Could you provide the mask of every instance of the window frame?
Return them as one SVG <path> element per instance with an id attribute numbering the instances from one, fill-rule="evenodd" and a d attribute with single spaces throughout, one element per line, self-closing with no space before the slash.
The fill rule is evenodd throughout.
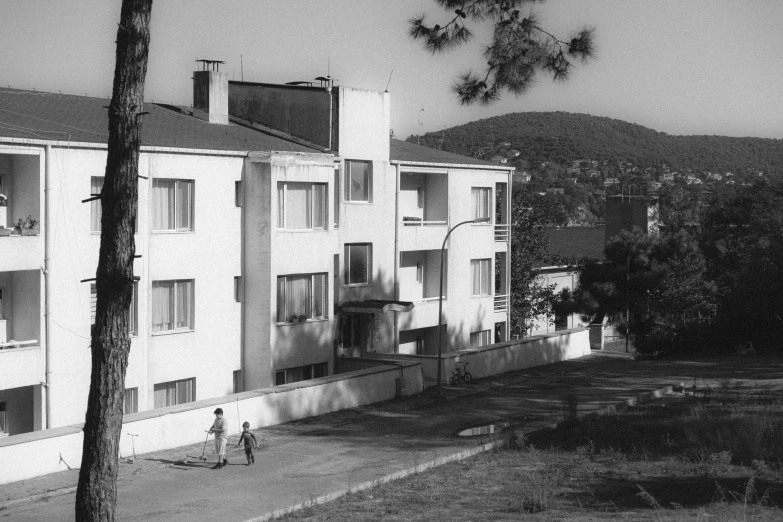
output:
<path id="1" fill-rule="evenodd" d="M 195 231 L 195 180 L 191 179 L 167 178 L 154 178 L 152 186 L 152 212 L 151 233 L 191 233 Z M 174 184 L 173 188 L 174 198 L 173 223 L 173 228 L 157 228 L 157 221 L 161 218 L 155 214 L 158 208 L 155 187 L 163 182 L 170 182 Z M 179 185 L 184 183 L 188 184 L 188 200 L 189 202 L 188 215 L 189 227 L 180 226 L 181 202 Z"/>
<path id="2" fill-rule="evenodd" d="M 287 325 L 298 324 L 304 322 L 311 322 L 328 320 L 329 316 L 328 303 L 328 273 L 324 272 L 316 272 L 318 273 L 288 274 L 277 276 L 276 283 L 277 306 L 275 319 L 277 325 Z M 290 277 L 305 277 L 309 276 L 309 288 L 310 300 L 309 307 L 310 313 L 304 320 L 292 321 L 293 314 L 288 310 L 287 295 L 283 294 L 282 299 L 282 303 L 285 307 L 281 314 L 280 278 L 284 280 L 283 289 L 285 293 L 287 286 L 287 279 Z M 316 286 L 315 277 L 322 276 L 322 302 L 321 307 L 324 315 L 315 316 L 316 308 L 316 294 L 315 290 Z"/>
<path id="3" fill-rule="evenodd" d="M 354 203 L 371 204 L 373 201 L 373 162 L 366 160 L 358 160 L 346 159 L 345 162 L 344 187 L 345 188 L 344 199 L 346 203 Z M 352 199 L 352 192 L 350 183 L 352 179 L 352 166 L 355 164 L 362 164 L 367 165 L 366 177 L 365 182 L 367 193 L 367 199 Z"/>
<path id="4" fill-rule="evenodd" d="M 349 243 L 345 245 L 344 253 L 345 257 L 344 270 L 344 286 L 351 287 L 370 286 L 373 282 L 372 274 L 373 260 L 373 243 Z M 366 264 L 366 270 L 367 272 L 365 280 L 360 282 L 351 282 L 351 250 L 355 247 L 367 247 Z"/>
<path id="5" fill-rule="evenodd" d="M 483 219 L 488 218 L 491 220 L 486 224 L 492 224 L 492 220 L 494 209 L 492 203 L 492 187 L 471 187 L 471 209 L 472 219 Z M 474 207 L 474 194 L 477 190 L 479 193 L 486 192 L 485 200 L 486 208 L 486 215 L 481 215 L 481 207 Z M 484 223 L 478 223 L 483 225 Z"/>
<path id="6" fill-rule="evenodd" d="M 483 330 L 472 332 L 470 334 L 469 343 L 470 349 L 478 348 L 492 344 L 492 328 L 487 330 Z M 477 341 L 475 345 L 473 344 L 474 336 Z"/>
<path id="7" fill-rule="evenodd" d="M 471 287 L 470 292 L 470 297 L 489 297 L 493 296 L 493 284 L 492 259 L 489 258 L 470 259 L 470 283 Z M 478 267 L 479 271 L 479 287 L 480 285 L 479 293 L 474 293 L 474 289 L 473 284 L 475 276 L 474 270 L 474 266 Z M 482 267 L 486 263 L 486 273 Z M 486 283 L 486 289 L 484 287 Z"/>
<path id="8" fill-rule="evenodd" d="M 162 284 L 172 284 L 171 294 L 173 302 L 170 306 L 170 313 L 172 320 L 173 328 L 164 330 L 155 330 L 155 322 L 154 311 L 151 324 L 151 335 L 163 335 L 177 333 L 191 332 L 195 330 L 195 279 L 177 279 L 175 280 L 156 280 L 152 281 L 152 301 L 151 305 L 154 309 L 155 292 L 156 284 L 158 287 Z M 177 305 L 177 286 L 183 283 L 189 283 L 192 285 L 190 291 L 190 313 L 188 319 L 189 326 L 185 327 L 177 327 L 177 318 L 178 314 Z"/>
<path id="9" fill-rule="evenodd" d="M 156 391 L 157 393 L 160 387 L 174 385 L 174 391 L 173 395 L 175 400 L 172 404 L 159 405 L 155 402 L 154 407 L 155 409 L 179 405 L 180 404 L 185 404 L 197 401 L 196 384 L 196 378 L 194 377 L 189 378 L 163 382 L 154 384 L 153 389 L 153 402 L 157 397 Z M 191 381 L 191 400 L 179 402 L 179 390 L 178 385 L 187 383 L 187 382 Z M 168 399 L 168 391 L 164 388 L 166 391 L 166 399 Z"/>
<path id="10" fill-rule="evenodd" d="M 134 387 L 130 388 L 125 388 L 124 392 L 123 403 L 123 415 L 134 413 L 138 413 L 138 387 Z M 130 395 L 131 401 L 131 411 L 126 411 L 126 407 L 128 404 L 128 399 Z"/>
<path id="11" fill-rule="evenodd" d="M 288 232 L 319 232 L 328 230 L 327 222 L 329 214 L 328 203 L 328 183 L 312 182 L 282 181 L 277 182 L 277 189 L 278 199 L 281 199 L 281 186 L 282 188 L 282 201 L 278 200 L 277 230 Z M 290 208 L 288 201 L 288 191 L 289 185 L 305 185 L 309 186 L 310 196 L 309 222 L 305 228 L 289 228 L 288 212 Z M 321 219 L 322 227 L 315 226 L 316 219 L 316 187 L 322 188 L 322 200 Z"/>
<path id="12" fill-rule="evenodd" d="M 315 363 L 294 367 L 281 369 L 275 371 L 275 386 L 279 386 L 328 376 L 328 361 Z M 301 378 L 294 378 L 301 375 Z"/>

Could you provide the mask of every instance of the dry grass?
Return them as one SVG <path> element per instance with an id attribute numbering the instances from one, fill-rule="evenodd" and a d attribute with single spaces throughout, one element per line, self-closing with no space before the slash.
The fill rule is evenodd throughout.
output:
<path id="1" fill-rule="evenodd" d="M 289 520 L 457 520 L 488 521 L 529 519 L 538 520 L 670 520 L 674 521 L 721 520 L 783 520 L 783 400 L 780 388 L 732 389 L 726 386 L 714 391 L 694 390 L 687 396 L 670 397 L 619 413 L 604 414 L 581 421 L 568 420 L 559 429 L 512 443 L 508 447 L 349 496 L 325 505 L 315 507 L 284 517 Z M 564 400 L 564 418 L 570 417 L 570 402 Z"/>

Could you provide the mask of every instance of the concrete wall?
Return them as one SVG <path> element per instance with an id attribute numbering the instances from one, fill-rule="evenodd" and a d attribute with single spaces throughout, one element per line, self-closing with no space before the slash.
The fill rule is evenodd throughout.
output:
<path id="1" fill-rule="evenodd" d="M 346 87 L 339 87 L 338 107 L 339 119 L 339 152 L 341 157 L 351 159 L 374 160 L 388 162 L 390 145 L 390 93 L 357 89 Z"/>
<path id="2" fill-rule="evenodd" d="M 517 370 L 571 359 L 590 354 L 589 332 L 587 328 L 576 328 L 555 333 L 535 336 L 473 349 L 460 350 L 442 354 L 442 378 L 444 383 L 448 383 L 458 363 L 468 363 L 468 370 L 475 379 Z M 436 381 L 437 373 L 437 357 L 432 355 L 389 354 L 382 357 L 386 359 L 421 362 L 425 380 Z"/>
<path id="3" fill-rule="evenodd" d="M 132 451 L 132 442 L 126 431 L 138 434 L 135 440 L 136 454 L 142 454 L 202 442 L 204 430 L 212 424 L 214 408 L 223 407 L 231 435 L 238 434 L 240 421 L 248 421 L 253 429 L 391 399 L 401 392 L 403 396 L 422 392 L 423 382 L 420 365 L 413 361 L 372 367 L 354 372 L 218 398 L 128 415 L 124 417 L 120 448 L 121 455 L 129 455 Z M 3 472 L 0 476 L 0 485 L 67 469 L 60 462 L 60 455 L 72 468 L 80 464 L 83 443 L 81 424 L 40 432 L 29 433 L 0 439 L 0 460 L 3 464 Z M 404 384 L 397 382 L 401 376 Z"/>

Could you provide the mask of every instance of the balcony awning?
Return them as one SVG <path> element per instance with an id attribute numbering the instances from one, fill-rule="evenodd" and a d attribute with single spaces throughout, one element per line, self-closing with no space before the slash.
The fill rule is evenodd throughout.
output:
<path id="1" fill-rule="evenodd" d="M 410 302 L 387 300 L 365 300 L 361 301 L 350 301 L 342 303 L 337 307 L 343 312 L 350 313 L 384 313 L 389 311 L 402 312 L 409 312 L 414 308 L 414 304 Z"/>

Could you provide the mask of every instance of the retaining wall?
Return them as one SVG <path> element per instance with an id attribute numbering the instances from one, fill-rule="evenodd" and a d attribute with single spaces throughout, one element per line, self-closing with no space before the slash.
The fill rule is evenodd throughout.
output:
<path id="1" fill-rule="evenodd" d="M 214 419 L 213 411 L 218 407 L 223 408 L 231 436 L 239 433 L 243 421 L 248 421 L 253 429 L 391 399 L 400 395 L 411 395 L 423 392 L 423 378 L 420 363 L 413 361 L 395 361 L 392 363 L 326 377 L 163 408 L 125 415 L 120 442 L 120 452 L 124 457 L 132 454 L 132 439 L 127 433 L 136 433 L 135 447 L 136 455 L 202 442 Z M 82 424 L 0 438 L 0 485 L 68 469 L 65 464 L 75 467 L 80 466 L 83 440 Z"/>
<path id="2" fill-rule="evenodd" d="M 579 327 L 490 345 L 482 347 L 443 353 L 441 359 L 441 377 L 443 383 L 448 383 L 458 363 L 468 363 L 468 370 L 474 378 L 480 378 L 580 357 L 591 353 L 588 327 Z M 379 354 L 378 358 L 420 362 L 425 381 L 437 381 L 437 356 L 404 354 Z"/>

